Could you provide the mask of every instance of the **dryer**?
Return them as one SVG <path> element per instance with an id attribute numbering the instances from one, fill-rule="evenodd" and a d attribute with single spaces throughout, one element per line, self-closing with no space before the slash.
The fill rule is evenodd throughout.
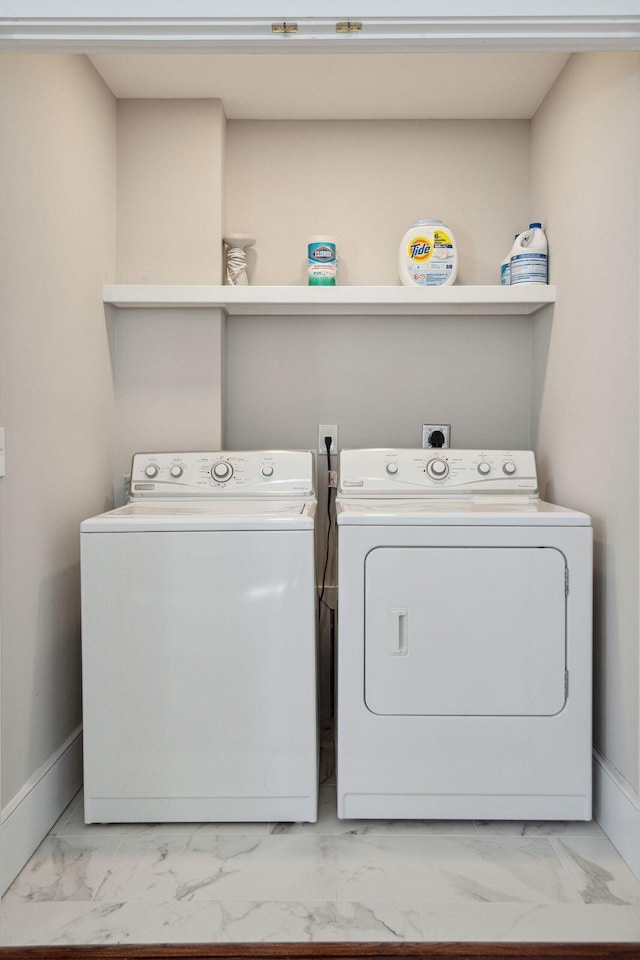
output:
<path id="1" fill-rule="evenodd" d="M 314 521 L 316 508 L 313 455 L 307 450 L 136 454 L 132 464 L 130 504 L 85 521 L 81 524 L 82 624 L 85 797 L 85 821 L 315 821 L 317 814 L 318 770 L 316 687 L 316 596 L 314 566 Z"/>
<path id="2" fill-rule="evenodd" d="M 534 453 L 527 451 L 379 449 L 341 451 L 337 509 L 338 543 L 337 767 L 338 816 L 345 818 L 591 819 L 592 528 L 589 516 L 539 500 Z"/>

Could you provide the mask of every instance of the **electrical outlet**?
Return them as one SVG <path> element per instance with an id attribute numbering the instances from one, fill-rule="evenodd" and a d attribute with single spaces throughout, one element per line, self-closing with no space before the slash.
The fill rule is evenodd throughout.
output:
<path id="1" fill-rule="evenodd" d="M 326 455 L 327 451 L 324 438 L 330 435 L 331 439 L 330 455 L 337 455 L 338 451 L 338 425 L 332 425 L 320 424 L 318 430 L 318 453 Z"/>
<path id="2" fill-rule="evenodd" d="M 443 434 L 444 440 L 442 446 L 446 448 L 450 447 L 450 442 L 451 426 L 447 424 L 423 424 L 422 431 L 422 447 L 426 448 L 431 446 L 430 437 L 434 431 L 439 431 Z"/>

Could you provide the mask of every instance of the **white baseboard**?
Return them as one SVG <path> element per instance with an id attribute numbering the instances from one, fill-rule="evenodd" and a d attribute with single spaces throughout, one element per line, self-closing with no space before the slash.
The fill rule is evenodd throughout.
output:
<path id="1" fill-rule="evenodd" d="M 594 749 L 593 756 L 594 796 L 594 816 L 602 828 L 635 875 L 640 878 L 640 801 L 639 797 L 614 766 Z"/>
<path id="2" fill-rule="evenodd" d="M 7 806 L 2 811 L 0 818 L 0 895 L 3 894 L 81 786 L 82 782 L 82 734 L 80 726 L 45 763 L 39 768 Z"/>

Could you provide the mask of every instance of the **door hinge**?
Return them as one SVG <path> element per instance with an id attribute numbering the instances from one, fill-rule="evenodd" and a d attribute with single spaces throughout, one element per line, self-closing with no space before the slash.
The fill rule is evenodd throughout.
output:
<path id="1" fill-rule="evenodd" d="M 341 33 L 360 33 L 363 29 L 363 22 L 359 21 L 342 21 L 336 23 L 336 32 Z"/>
<path id="2" fill-rule="evenodd" d="M 298 24 L 294 22 L 288 22 L 284 22 L 272 23 L 271 26 L 272 33 L 285 34 L 293 34 L 298 33 Z"/>

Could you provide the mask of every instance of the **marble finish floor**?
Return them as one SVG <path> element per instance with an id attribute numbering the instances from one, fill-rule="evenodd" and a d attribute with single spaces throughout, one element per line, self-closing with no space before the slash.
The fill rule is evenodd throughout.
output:
<path id="1" fill-rule="evenodd" d="M 0 910 L 0 945 L 289 941 L 640 941 L 639 883 L 596 823 L 549 823 L 422 821 L 339 821 L 336 816 L 333 785 L 321 787 L 321 806 L 318 824 L 228 824 L 84 825 L 80 794 L 60 818 L 3 898 Z"/>

